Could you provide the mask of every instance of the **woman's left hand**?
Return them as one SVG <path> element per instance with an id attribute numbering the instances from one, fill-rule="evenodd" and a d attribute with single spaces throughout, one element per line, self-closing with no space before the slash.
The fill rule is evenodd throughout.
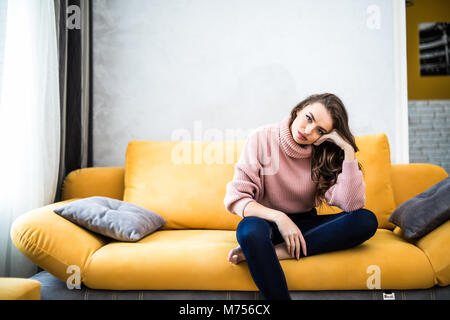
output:
<path id="1" fill-rule="evenodd" d="M 331 132 L 322 136 L 312 144 L 316 145 L 315 146 L 321 145 L 320 144 L 325 141 L 329 141 L 334 143 L 339 146 L 343 150 L 349 146 L 351 146 L 347 141 L 343 139 L 339 133 L 334 128 Z"/>

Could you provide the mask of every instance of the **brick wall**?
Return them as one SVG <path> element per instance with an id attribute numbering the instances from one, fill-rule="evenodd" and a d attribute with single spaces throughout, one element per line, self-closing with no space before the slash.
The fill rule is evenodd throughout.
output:
<path id="1" fill-rule="evenodd" d="M 409 151 L 410 163 L 429 163 L 438 165 L 442 167 L 450 174 L 450 100 L 411 100 L 408 101 L 409 113 L 408 117 L 409 123 Z"/>

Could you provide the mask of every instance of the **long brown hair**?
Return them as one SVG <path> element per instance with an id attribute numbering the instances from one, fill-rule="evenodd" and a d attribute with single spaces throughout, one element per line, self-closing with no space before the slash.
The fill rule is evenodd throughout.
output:
<path id="1" fill-rule="evenodd" d="M 318 146 L 312 145 L 311 164 L 311 176 L 313 181 L 317 183 L 317 187 L 314 198 L 315 206 L 322 206 L 325 201 L 325 194 L 328 189 L 336 183 L 337 177 L 342 171 L 342 166 L 345 156 L 344 150 L 331 141 L 324 141 Z M 330 114 L 332 118 L 333 128 L 352 146 L 356 153 L 359 149 L 356 145 L 354 137 L 349 128 L 348 119 L 348 115 L 345 107 L 341 100 L 336 95 L 329 93 L 315 94 L 308 97 L 299 103 L 291 110 L 289 128 L 297 116 L 297 112 L 307 106 L 316 102 L 323 104 Z M 363 168 L 358 160 L 358 167 L 363 172 Z"/>

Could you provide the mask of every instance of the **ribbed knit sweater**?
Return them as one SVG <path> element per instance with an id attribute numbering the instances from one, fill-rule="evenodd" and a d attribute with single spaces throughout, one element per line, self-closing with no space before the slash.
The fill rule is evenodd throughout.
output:
<path id="1" fill-rule="evenodd" d="M 224 203 L 227 210 L 242 217 L 246 206 L 250 201 L 255 201 L 267 207 L 289 214 L 306 212 L 314 209 L 314 196 L 317 185 L 311 178 L 311 159 L 312 145 L 301 146 L 294 141 L 289 125 L 289 116 L 276 124 L 266 125 L 255 130 L 250 134 L 245 143 L 239 159 L 235 166 L 235 173 L 232 181 L 227 184 Z M 365 204 L 365 185 L 362 173 L 359 169 L 357 159 L 351 161 L 343 161 L 342 172 L 338 175 L 336 183 L 325 192 L 326 204 L 338 207 L 344 211 L 352 211 L 362 208 Z"/>

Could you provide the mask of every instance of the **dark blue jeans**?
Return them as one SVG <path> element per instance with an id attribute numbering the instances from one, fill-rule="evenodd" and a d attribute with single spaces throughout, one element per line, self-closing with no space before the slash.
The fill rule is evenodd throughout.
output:
<path id="1" fill-rule="evenodd" d="M 244 217 L 237 226 L 236 235 L 254 281 L 264 298 L 268 300 L 291 300 L 284 273 L 275 251 L 275 245 L 285 242 L 280 233 L 275 223 L 258 217 Z M 338 250 L 348 249 L 363 243 L 374 235 L 378 226 L 377 218 L 374 213 L 366 209 L 361 209 L 349 212 L 327 215 L 317 215 L 317 210 L 314 208 L 308 212 L 288 215 L 299 228 L 306 242 L 307 256 Z M 301 249 L 300 260 L 304 256 Z"/>

